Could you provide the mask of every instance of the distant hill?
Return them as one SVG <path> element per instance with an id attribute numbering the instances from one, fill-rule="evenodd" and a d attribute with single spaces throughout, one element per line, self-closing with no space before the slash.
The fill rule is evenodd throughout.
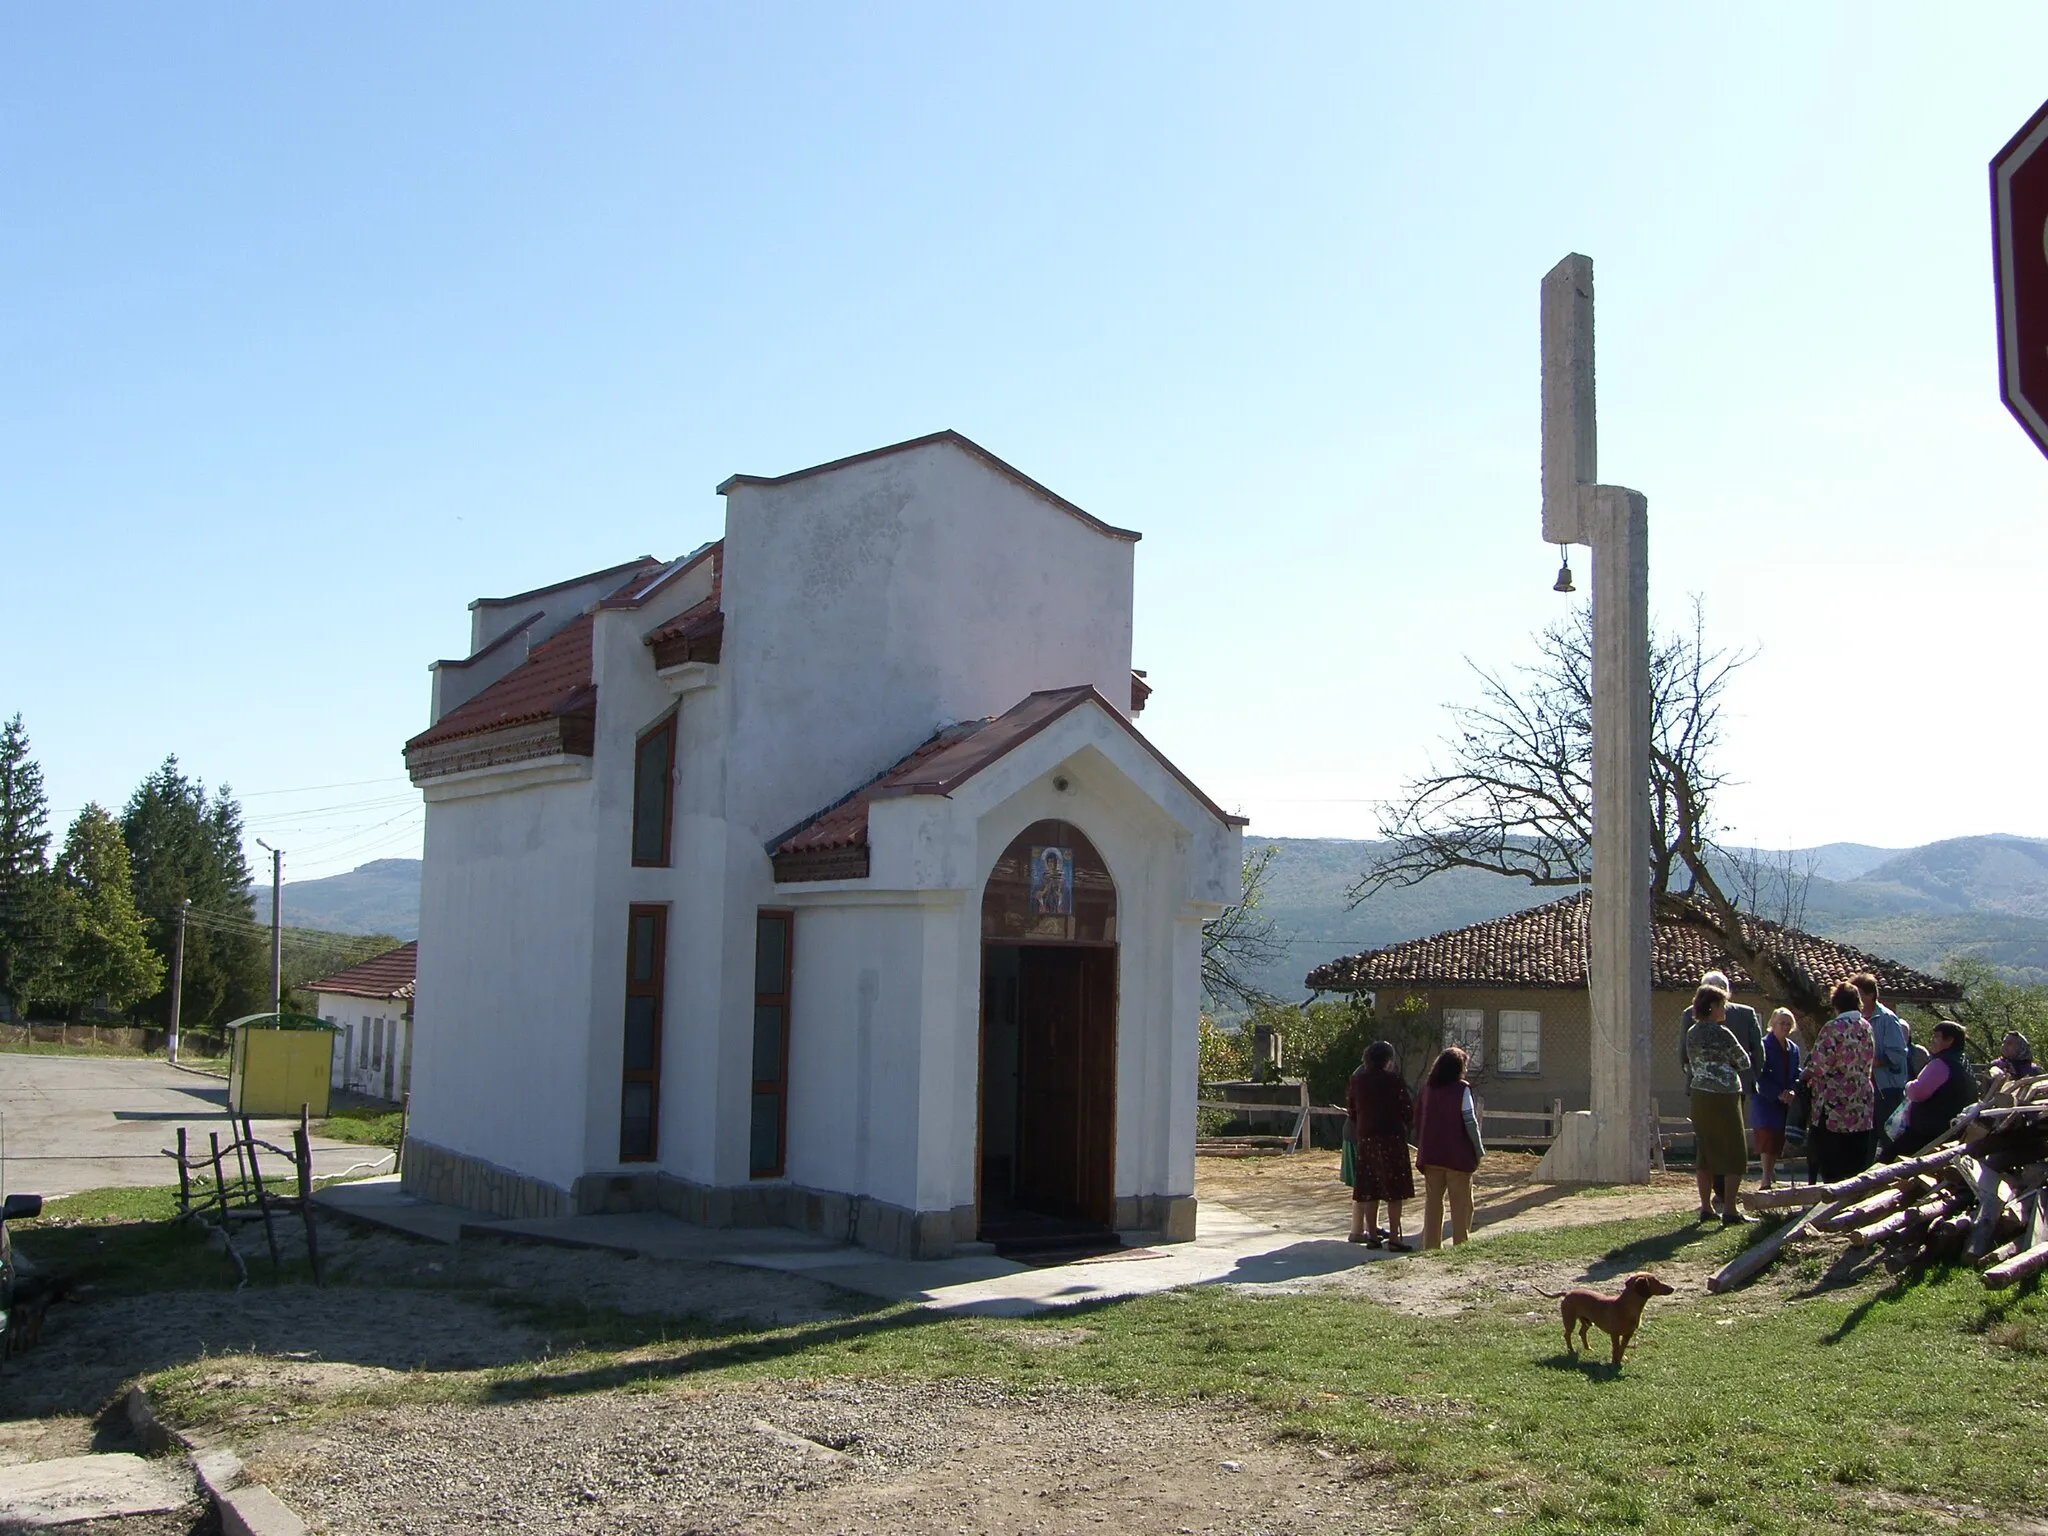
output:
<path id="1" fill-rule="evenodd" d="M 1803 927 L 1934 972 L 1954 953 L 1976 954 L 2015 980 L 2048 983 L 2048 841 L 2003 834 L 1947 840 L 1903 851 L 1842 842 L 1793 852 L 1794 866 L 1814 868 Z M 1277 846 L 1264 904 L 1286 946 L 1284 959 L 1260 974 L 1259 983 L 1283 998 L 1299 997 L 1306 972 L 1328 959 L 1505 915 L 1555 898 L 1565 892 L 1469 871 L 1452 872 L 1407 890 L 1385 892 L 1359 910 L 1346 910 L 1345 893 L 1379 845 L 1366 840 L 1253 838 Z M 384 858 L 326 879 L 286 883 L 283 912 L 287 924 L 335 932 L 417 937 L 420 861 Z M 268 889 L 256 891 L 258 919 L 268 922 Z"/>
<path id="2" fill-rule="evenodd" d="M 421 860 L 393 858 L 372 861 L 344 874 L 306 881 L 286 881 L 282 891 L 283 919 L 286 925 L 341 933 L 393 935 L 403 940 L 417 938 Z M 270 890 L 261 884 L 254 892 L 257 921 L 270 922 Z"/>
<path id="3" fill-rule="evenodd" d="M 2048 982 L 2048 840 L 1995 835 L 1949 840 L 1903 851 L 1843 842 L 1792 852 L 1793 867 L 1814 869 L 1802 927 L 1936 973 L 1950 955 L 1976 954 L 2018 981 Z M 1345 892 L 1381 844 L 1363 840 L 1250 838 L 1247 845 L 1270 843 L 1279 849 L 1271 865 L 1264 905 L 1286 947 L 1285 958 L 1259 975 L 1259 983 L 1283 999 L 1299 997 L 1307 970 L 1332 958 L 1486 920 L 1555 899 L 1567 892 L 1470 871 L 1453 871 L 1406 890 L 1383 892 L 1357 911 L 1345 910 Z"/>

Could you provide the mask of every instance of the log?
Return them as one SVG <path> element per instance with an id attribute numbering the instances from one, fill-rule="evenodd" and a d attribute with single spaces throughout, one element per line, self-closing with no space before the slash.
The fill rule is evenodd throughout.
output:
<path id="1" fill-rule="evenodd" d="M 1856 1203 L 1839 1209 L 1823 1220 L 1815 1221 L 1814 1226 L 1817 1231 L 1831 1232 L 1862 1226 L 1903 1208 L 1909 1199 L 1908 1187 L 1901 1184 Z"/>
<path id="2" fill-rule="evenodd" d="M 2039 1192 L 2031 1192 L 2020 1201 L 2016 1210 L 2009 1208 L 2007 1214 L 2017 1222 L 2011 1235 L 2012 1239 L 1975 1260 L 1975 1268 L 1986 1270 L 2013 1258 L 2028 1246 L 2034 1206 L 2041 1197 Z"/>
<path id="3" fill-rule="evenodd" d="M 1945 1191 L 1933 1198 L 1885 1217 L 1878 1221 L 1853 1230 L 1848 1235 L 1852 1246 L 1865 1247 L 1922 1229 L 1958 1210 L 1962 1202 L 1960 1196 Z"/>
<path id="4" fill-rule="evenodd" d="M 1827 1185 L 1787 1186 L 1766 1191 L 1745 1192 L 1740 1198 L 1753 1209 L 1769 1209 L 1823 1203 L 1838 1204 L 1844 1201 L 1854 1201 L 1917 1174 L 1934 1172 L 1966 1154 L 1962 1144 L 1952 1144 L 1898 1163 L 1877 1165 L 1848 1179 Z"/>
<path id="5" fill-rule="evenodd" d="M 1768 1237 L 1744 1251 L 1708 1279 L 1707 1288 L 1710 1293 L 1719 1294 L 1740 1285 L 1769 1267 L 1789 1240 L 1834 1211 L 1833 1205 L 1823 1204 L 1807 1211 L 1795 1221 L 1789 1221 Z"/>
<path id="6" fill-rule="evenodd" d="M 1974 1256 L 1980 1256 L 1995 1246 L 1998 1219 L 2013 1197 L 2014 1191 L 1995 1169 L 1986 1166 L 1979 1168 L 1974 1189 L 1977 1208 L 1968 1243 L 1968 1251 Z"/>
<path id="7" fill-rule="evenodd" d="M 1934 1224 L 1927 1233 L 1926 1253 L 1933 1258 L 1943 1260 L 1955 1259 L 1962 1254 L 1971 1226 L 1971 1216 L 1966 1212 L 1957 1212 Z"/>
<path id="8" fill-rule="evenodd" d="M 1986 1289 L 2002 1289 L 2017 1283 L 2048 1266 L 2048 1202 L 2037 1198 L 2028 1231 L 2027 1245 L 2013 1257 L 1984 1271 L 1981 1278 Z"/>

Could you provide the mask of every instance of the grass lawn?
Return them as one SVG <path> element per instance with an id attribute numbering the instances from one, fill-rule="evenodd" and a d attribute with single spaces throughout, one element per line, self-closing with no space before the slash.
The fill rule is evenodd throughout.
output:
<path id="1" fill-rule="evenodd" d="M 335 1140 L 397 1150 L 402 1137 L 403 1117 L 402 1111 L 375 1104 L 356 1104 L 334 1109 L 326 1119 L 314 1122 L 314 1133 Z"/>
<path id="2" fill-rule="evenodd" d="M 1719 1263 L 1750 1236 L 1661 1217 L 1507 1236 L 1402 1263 L 1443 1265 L 1472 1276 L 1470 1309 L 1448 1317 L 1411 1317 L 1350 1295 L 1269 1296 L 1205 1287 L 1019 1320 L 954 1317 L 899 1307 L 827 1324 L 759 1332 L 498 1296 L 509 1313 L 551 1335 L 543 1358 L 496 1371 L 411 1375 L 318 1404 L 279 1404 L 294 1415 L 345 1412 L 377 1402 L 500 1402 L 601 1390 L 659 1391 L 731 1378 L 973 1375 L 1020 1388 L 1069 1385 L 1163 1400 L 1222 1399 L 1269 1411 L 1281 1431 L 1352 1453 L 1418 1511 L 1417 1530 L 1439 1532 L 2010 1530 L 1999 1518 L 2043 1504 L 2038 1466 L 2048 1439 L 2048 1301 L 2037 1284 L 1990 1294 L 1969 1269 L 1891 1279 L 1871 1268 L 1825 1271 L 1820 1256 L 1790 1257 L 1767 1283 L 1721 1298 L 1693 1290 L 1653 1302 L 1623 1368 L 1610 1371 L 1602 1339 L 1589 1360 L 1564 1353 L 1555 1305 L 1500 1282 L 1514 1263 Z M 247 1411 L 237 1396 L 210 1397 L 206 1368 L 194 1364 L 156 1378 L 171 1412 L 195 1424 Z"/>

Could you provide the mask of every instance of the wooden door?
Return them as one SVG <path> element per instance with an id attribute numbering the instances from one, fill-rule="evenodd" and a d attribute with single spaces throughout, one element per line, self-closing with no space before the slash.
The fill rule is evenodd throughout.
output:
<path id="1" fill-rule="evenodd" d="M 1019 1095 L 1017 1205 L 1046 1213 L 1109 1225 L 1113 1215 L 1115 1069 L 1115 950 L 1045 945 L 1021 949 L 1019 973 Z"/>

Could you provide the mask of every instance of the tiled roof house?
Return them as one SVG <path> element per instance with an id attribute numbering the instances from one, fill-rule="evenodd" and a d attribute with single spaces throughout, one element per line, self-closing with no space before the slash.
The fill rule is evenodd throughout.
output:
<path id="1" fill-rule="evenodd" d="M 1587 1107 L 1590 1095 L 1590 1019 L 1587 999 L 1589 894 L 1583 892 L 1496 919 L 1326 962 L 1304 978 L 1310 990 L 1423 997 L 1445 1035 L 1473 1052 L 1483 1097 L 1496 1108 L 1541 1108 L 1560 1098 L 1567 1110 Z M 1652 924 L 1653 1090 L 1668 1106 L 1685 1102 L 1677 1059 L 1678 1022 L 1704 972 L 1719 969 L 1728 975 L 1738 1000 L 1770 1011 L 1754 981 L 1708 931 L 1660 914 Z M 1834 940 L 1754 918 L 1748 920 L 1755 935 L 1787 948 L 1814 977 L 1828 982 L 1868 970 L 1877 976 L 1888 1001 L 1931 1004 L 1960 995 L 1955 984 Z"/>

